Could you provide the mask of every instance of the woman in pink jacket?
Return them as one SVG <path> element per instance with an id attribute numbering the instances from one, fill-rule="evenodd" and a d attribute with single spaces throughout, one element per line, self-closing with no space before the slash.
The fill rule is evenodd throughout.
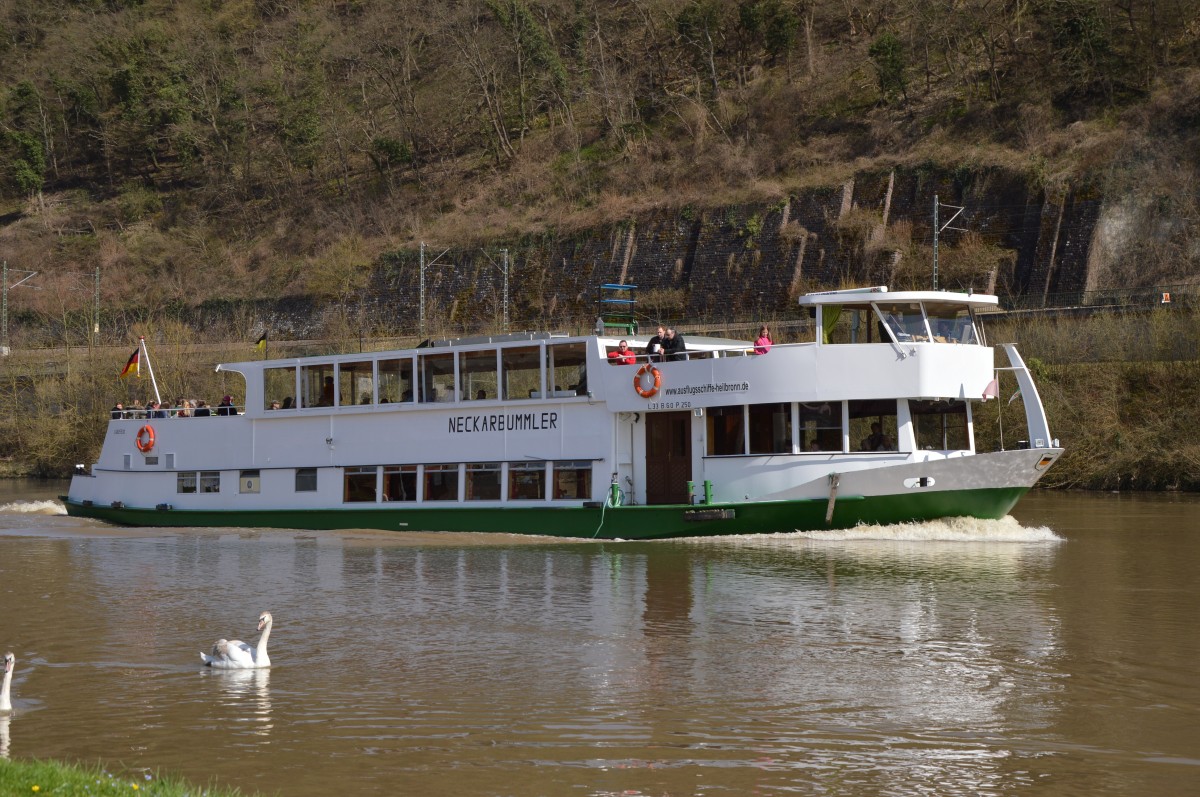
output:
<path id="1" fill-rule="evenodd" d="M 760 355 L 768 353 L 773 343 L 767 326 L 763 325 L 759 331 L 759 335 L 754 345 L 754 353 Z"/>

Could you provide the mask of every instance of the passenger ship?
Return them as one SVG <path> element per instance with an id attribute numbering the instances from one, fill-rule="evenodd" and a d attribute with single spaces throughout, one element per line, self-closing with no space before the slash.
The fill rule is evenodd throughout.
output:
<path id="1" fill-rule="evenodd" d="M 764 355 L 746 341 L 688 337 L 683 355 L 665 362 L 644 353 L 647 337 L 627 337 L 638 361 L 627 365 L 607 357 L 621 339 L 610 335 L 527 334 L 439 341 L 412 350 L 222 364 L 216 370 L 240 374 L 246 382 L 237 415 L 207 417 L 110 420 L 99 461 L 76 475 L 64 500 L 69 514 L 134 525 L 497 532 L 585 538 L 634 539 L 800 531 L 960 516 L 1002 518 L 1060 455 L 1029 371 L 1013 345 L 1002 345 L 1008 363 L 997 367 L 975 313 L 997 305 L 996 296 L 928 291 L 891 292 L 880 287 L 809 294 L 798 300 L 813 313 L 810 341 L 773 345 Z M 1000 371 L 1012 373 L 1024 402 L 1029 440 L 1016 450 L 976 453 L 974 423 L 982 402 L 995 396 Z"/>

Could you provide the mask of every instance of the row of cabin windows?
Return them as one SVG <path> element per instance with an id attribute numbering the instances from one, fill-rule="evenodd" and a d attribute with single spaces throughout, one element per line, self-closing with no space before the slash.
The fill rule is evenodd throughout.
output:
<path id="1" fill-rule="evenodd" d="M 434 351 L 398 358 L 269 368 L 264 370 L 264 409 L 272 409 L 276 401 L 281 409 L 501 399 L 559 398 L 587 395 L 585 344 L 575 343 L 521 346 L 475 351 Z"/>
<path id="2" fill-rule="evenodd" d="M 385 502 L 504 500 L 587 499 L 591 497 L 591 463 L 587 461 L 530 461 L 526 462 L 347 467 L 343 469 L 343 501 L 347 503 Z M 177 473 L 177 494 L 220 493 L 220 471 L 191 471 Z M 312 492 L 317 490 L 317 468 L 300 468 L 295 471 L 295 492 Z M 244 470 L 239 472 L 239 493 L 258 494 L 261 488 L 259 470 Z"/>
<path id="3" fill-rule="evenodd" d="M 981 342 L 970 309 L 957 304 L 932 302 L 892 302 L 882 295 L 870 307 L 826 305 L 822 308 L 822 322 L 820 333 L 822 342 L 836 344 L 877 343 L 894 341 L 898 343 L 923 342 L 976 345 Z"/>
<path id="4" fill-rule="evenodd" d="M 753 454 L 838 453 L 848 451 L 899 451 L 897 404 L 895 400 L 854 400 L 846 402 L 775 403 L 711 407 L 706 409 L 707 454 L 712 456 Z M 908 400 L 917 450 L 968 450 L 970 446 L 966 402 L 957 400 Z"/>

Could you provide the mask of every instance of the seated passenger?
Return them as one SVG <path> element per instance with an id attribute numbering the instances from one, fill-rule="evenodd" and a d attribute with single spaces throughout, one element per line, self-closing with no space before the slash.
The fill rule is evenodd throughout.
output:
<path id="1" fill-rule="evenodd" d="M 196 407 L 193 416 L 196 417 L 211 417 L 211 410 L 204 399 L 198 399 L 196 402 Z"/>
<path id="2" fill-rule="evenodd" d="M 227 395 L 222 398 L 222 402 L 218 405 L 216 414 L 219 416 L 236 416 L 238 413 L 231 396 Z"/>
<path id="3" fill-rule="evenodd" d="M 127 416 L 122 402 L 118 401 L 110 411 L 111 419 L 123 419 Z"/>
<path id="4" fill-rule="evenodd" d="M 618 365 L 631 365 L 636 363 L 636 355 L 629 348 L 626 340 L 620 340 L 615 351 L 608 352 L 608 356 L 611 364 Z"/>
<path id="5" fill-rule="evenodd" d="M 882 431 L 881 425 L 878 421 L 871 424 L 871 434 L 862 440 L 861 445 L 861 450 L 866 451 L 888 451 L 895 450 L 891 441 Z"/>
<path id="6" fill-rule="evenodd" d="M 281 409 L 280 401 L 274 400 L 269 404 L 268 410 L 276 410 Z"/>
<path id="7" fill-rule="evenodd" d="M 281 409 L 293 409 L 293 397 L 289 396 L 284 399 L 282 404 Z"/>

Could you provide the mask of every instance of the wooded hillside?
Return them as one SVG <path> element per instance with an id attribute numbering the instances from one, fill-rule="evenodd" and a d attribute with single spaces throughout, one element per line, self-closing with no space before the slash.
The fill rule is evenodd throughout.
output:
<path id="1" fill-rule="evenodd" d="M 0 0 L 0 255 L 12 268 L 40 271 L 42 292 L 22 295 L 21 304 L 54 316 L 91 300 L 87 275 L 101 267 L 104 303 L 193 304 L 203 300 L 308 295 L 342 297 L 361 286 L 381 254 L 413 247 L 415 241 L 465 247 L 615 224 L 651 210 L 779 202 L 806 188 L 839 186 L 857 173 L 903 167 L 970 176 L 997 170 L 1019 175 L 1048 198 L 1080 190 L 1129 211 L 1125 219 L 1154 222 L 1132 251 L 1140 261 L 1169 264 L 1153 278 L 1191 280 L 1200 261 L 1200 10 L 1193 0 L 637 0 L 608 3 L 553 0 Z"/>

